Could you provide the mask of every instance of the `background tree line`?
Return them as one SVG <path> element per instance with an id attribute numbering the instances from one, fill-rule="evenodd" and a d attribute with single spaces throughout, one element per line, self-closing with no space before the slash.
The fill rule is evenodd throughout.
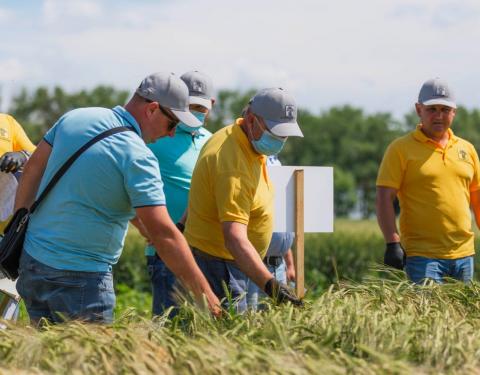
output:
<path id="1" fill-rule="evenodd" d="M 306 137 L 290 139 L 279 157 L 285 165 L 304 165 L 333 166 L 335 183 L 335 212 L 337 216 L 346 216 L 354 212 L 364 219 L 375 214 L 375 183 L 378 167 L 387 146 L 393 139 L 413 129 L 419 120 L 414 112 L 406 114 L 402 120 L 396 120 L 388 113 L 365 114 L 362 109 L 347 106 L 333 107 L 319 114 L 315 114 L 300 108 L 298 120 Z M 45 133 L 61 115 L 74 108 L 92 106 L 110 107 L 127 102 L 130 92 L 107 86 L 98 86 L 90 90 L 85 90 L 69 93 L 58 87 L 51 89 L 42 87 L 29 91 L 24 89 L 13 98 L 8 112 L 20 122 L 33 142 L 37 143 Z M 216 104 L 208 123 L 209 130 L 214 131 L 230 123 L 241 114 L 242 110 L 255 91 L 240 92 L 229 90 L 223 90 L 218 93 Z M 480 111 L 476 109 L 470 110 L 460 106 L 453 126 L 456 134 L 472 142 L 476 148 L 480 151 Z"/>

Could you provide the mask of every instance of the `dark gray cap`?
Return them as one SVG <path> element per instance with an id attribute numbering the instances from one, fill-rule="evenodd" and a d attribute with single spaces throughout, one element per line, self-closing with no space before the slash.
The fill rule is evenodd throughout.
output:
<path id="1" fill-rule="evenodd" d="M 198 104 L 203 106 L 210 110 L 212 107 L 212 99 L 214 98 L 213 91 L 213 86 L 211 78 L 205 74 L 198 71 L 191 71 L 182 75 L 180 78 L 184 81 L 188 88 L 190 97 L 190 104 Z"/>
<path id="2" fill-rule="evenodd" d="M 171 110 L 179 120 L 189 126 L 197 127 L 202 125 L 201 121 L 196 118 L 189 110 L 189 95 L 187 86 L 183 81 L 172 73 L 153 73 L 145 78 L 135 92 L 140 96 L 151 101 L 157 102 L 162 106 Z"/>
<path id="3" fill-rule="evenodd" d="M 422 86 L 419 95 L 418 99 L 418 103 L 425 105 L 444 105 L 453 108 L 457 108 L 454 94 L 446 82 L 437 77 L 438 78 L 427 80 Z"/>
<path id="4" fill-rule="evenodd" d="M 274 134 L 281 137 L 294 136 L 303 137 L 303 134 L 297 122 L 297 108 L 294 98 L 281 88 L 268 88 L 260 91 L 252 98 L 249 104 L 251 112 L 261 117 L 262 117 L 270 131 Z"/>

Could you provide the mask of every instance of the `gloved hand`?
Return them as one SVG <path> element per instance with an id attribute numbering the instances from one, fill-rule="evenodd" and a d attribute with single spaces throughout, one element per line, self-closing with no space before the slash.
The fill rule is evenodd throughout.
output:
<path id="1" fill-rule="evenodd" d="M 15 173 L 24 165 L 27 160 L 27 155 L 20 151 L 16 152 L 7 152 L 0 157 L 0 171 L 8 173 Z"/>
<path id="2" fill-rule="evenodd" d="M 295 295 L 293 291 L 289 289 L 286 285 L 279 283 L 275 278 L 271 278 L 266 284 L 264 290 L 267 295 L 273 299 L 277 304 L 289 302 L 296 306 L 303 306 L 303 302 Z"/>
<path id="3" fill-rule="evenodd" d="M 386 248 L 384 256 L 384 264 L 391 267 L 402 270 L 405 264 L 405 254 L 404 250 L 399 242 L 392 242 L 386 244 Z"/>

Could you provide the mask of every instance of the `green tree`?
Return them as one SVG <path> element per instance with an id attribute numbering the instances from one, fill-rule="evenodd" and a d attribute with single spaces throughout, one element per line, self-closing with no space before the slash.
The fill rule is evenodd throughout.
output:
<path id="1" fill-rule="evenodd" d="M 123 90 L 117 90 L 109 86 L 98 86 L 91 90 L 83 90 L 72 93 L 67 93 L 60 87 L 54 87 L 52 90 L 45 87 L 40 87 L 31 92 L 24 88 L 18 95 L 13 98 L 10 112 L 22 125 L 33 142 L 37 143 L 48 129 L 65 113 L 70 110 L 77 108 L 93 106 L 106 107 L 112 107 L 118 104 L 124 104 L 128 96 L 128 92 Z"/>

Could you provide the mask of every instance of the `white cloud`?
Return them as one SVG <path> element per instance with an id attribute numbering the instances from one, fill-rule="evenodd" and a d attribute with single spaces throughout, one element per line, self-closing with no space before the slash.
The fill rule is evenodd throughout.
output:
<path id="1" fill-rule="evenodd" d="M 4 60 L 0 60 L 0 81 L 5 83 L 6 82 L 11 82 L 28 79 L 27 67 L 23 63 L 16 59 L 11 58 Z"/>
<path id="2" fill-rule="evenodd" d="M 89 19 L 96 18 L 101 15 L 102 9 L 98 2 L 87 0 L 44 0 L 42 12 L 43 12 L 44 22 L 48 25 L 53 25 L 57 26 L 61 23 L 67 24 L 69 20 L 76 20 L 84 18 Z"/>
<path id="3" fill-rule="evenodd" d="M 357 2 L 344 0 L 330 1 L 299 0 L 295 2 L 245 0 L 241 2 L 207 1 L 141 1 L 129 2 L 105 0 L 101 2 L 45 0 L 42 8 L 44 20 L 19 29 L 18 33 L 0 47 L 0 58 L 35 63 L 38 67 L 24 84 L 48 83 L 73 88 L 92 86 L 98 83 L 109 83 L 124 88 L 134 88 L 143 76 L 153 71 L 174 71 L 180 73 L 195 68 L 211 74 L 218 88 L 240 88 L 282 86 L 297 96 L 300 105 L 316 110 L 347 103 L 358 105 L 370 111 L 391 111 L 399 115 L 410 109 L 421 83 L 428 78 L 438 75 L 446 78 L 456 90 L 460 102 L 472 106 L 479 102 L 471 77 L 476 75 L 480 52 L 476 46 L 480 36 L 480 26 L 477 22 L 480 11 L 480 4 L 475 1 L 409 0 L 398 1 L 368 0 Z"/>

